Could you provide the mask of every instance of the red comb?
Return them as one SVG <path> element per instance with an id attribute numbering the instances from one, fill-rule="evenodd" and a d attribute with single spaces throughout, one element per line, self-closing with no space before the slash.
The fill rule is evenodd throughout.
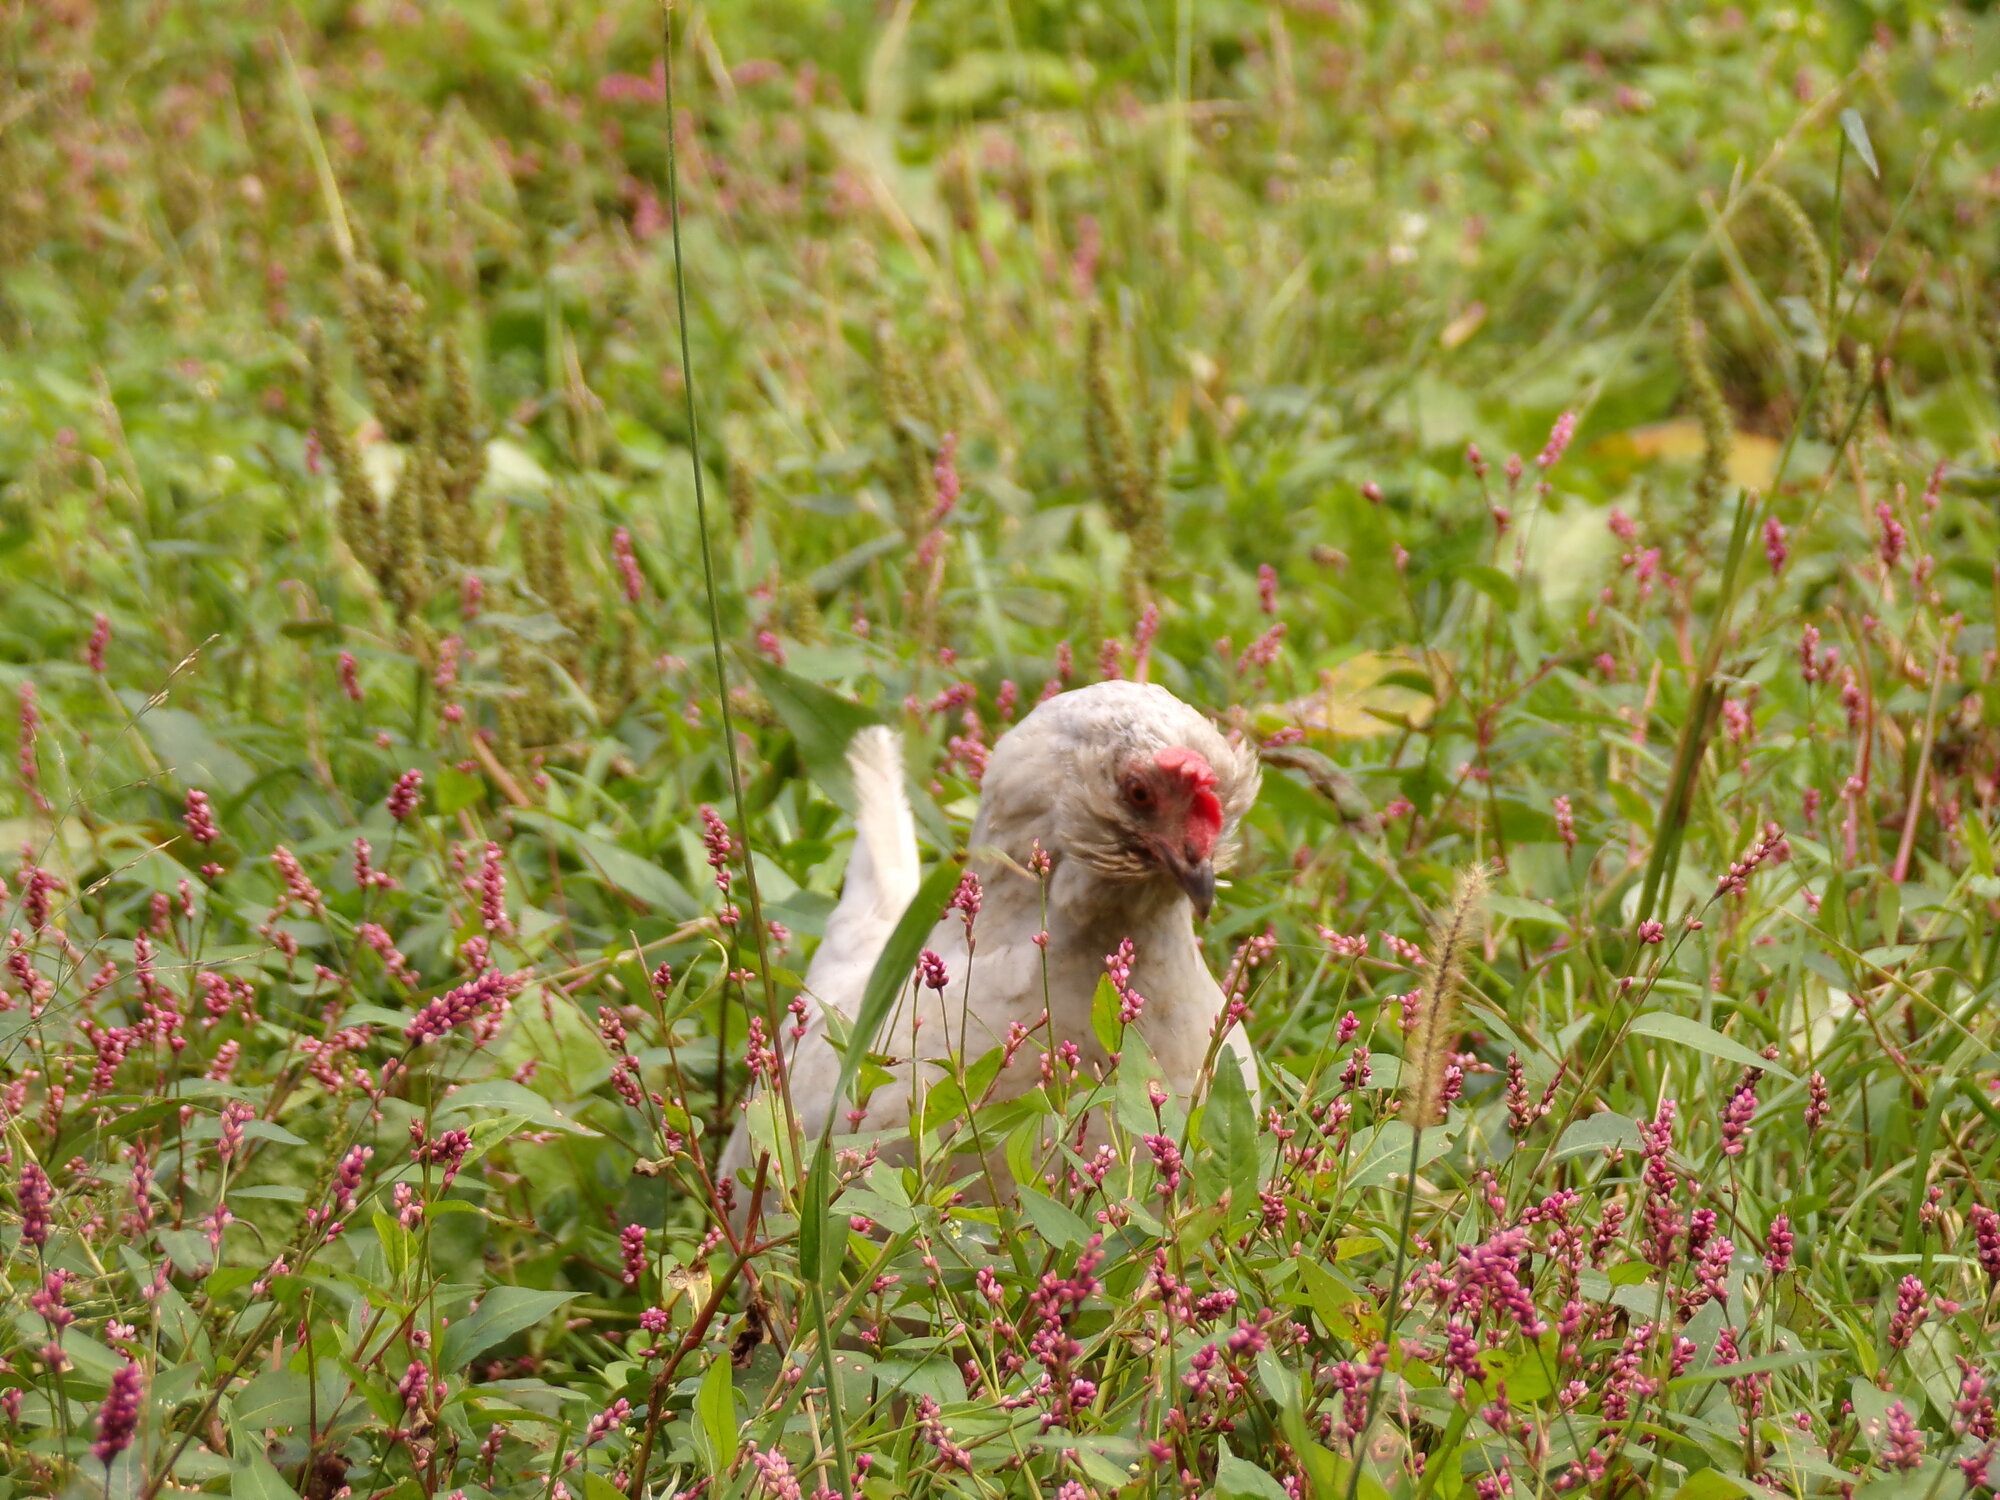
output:
<path id="1" fill-rule="evenodd" d="M 1156 752 L 1155 762 L 1162 770 L 1181 777 L 1198 789 L 1213 788 L 1217 782 L 1217 774 L 1201 754 L 1185 747 L 1171 745 Z"/>
<path id="2" fill-rule="evenodd" d="M 1218 780 L 1216 772 L 1203 756 L 1187 747 L 1169 746 L 1156 752 L 1155 763 L 1163 772 L 1180 777 L 1192 791 L 1185 835 L 1188 844 L 1205 859 L 1222 831 L 1223 812 L 1219 799 L 1213 790 Z"/>

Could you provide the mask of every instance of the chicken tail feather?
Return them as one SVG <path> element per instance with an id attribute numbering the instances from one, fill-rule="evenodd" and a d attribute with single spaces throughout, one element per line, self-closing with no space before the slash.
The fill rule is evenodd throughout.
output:
<path id="1" fill-rule="evenodd" d="M 877 919 L 894 923 L 918 888 L 921 872 L 913 819 L 906 793 L 901 736 L 887 727 L 871 726 L 860 730 L 849 744 L 846 757 L 856 793 L 856 846 L 846 877 L 842 905 L 853 899 Z"/>

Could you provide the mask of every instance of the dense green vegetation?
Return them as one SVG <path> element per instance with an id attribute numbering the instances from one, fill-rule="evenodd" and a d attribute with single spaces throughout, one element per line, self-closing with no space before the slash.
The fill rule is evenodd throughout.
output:
<path id="1" fill-rule="evenodd" d="M 0 678 L 15 704 L 0 982 L 0 1493 L 133 1496 L 975 1495 L 1945 1497 L 1998 1479 L 2000 1167 L 1994 300 L 2000 29 L 1957 7 L 1049 0 L 681 4 L 673 99 L 689 322 L 678 318 L 660 10 L 645 2 L 12 0 L 0 27 Z M 1146 1049 L 1099 1010 L 1118 1067 L 980 1106 L 986 1058 L 928 1099 L 922 1172 L 844 1137 L 817 1178 L 781 1151 L 758 1226 L 731 1226 L 709 1172 L 831 906 L 850 841 L 840 747 L 866 721 L 904 730 L 934 891 L 951 889 L 987 747 L 1049 684 L 1148 675 L 1265 748 L 1265 788 L 1204 938 L 1261 1051 L 1262 1091 L 1150 1102 Z M 938 1137 L 975 1108 L 1030 1189 L 1000 1207 L 960 1201 Z M 1401 1064 L 1458 979 L 1443 1119 L 1414 1131 Z M 1417 954 L 1467 868 L 1489 872 L 1483 931 L 1464 952 Z M 1039 1150 L 1047 1126 L 1091 1115 L 1108 1151 Z"/>

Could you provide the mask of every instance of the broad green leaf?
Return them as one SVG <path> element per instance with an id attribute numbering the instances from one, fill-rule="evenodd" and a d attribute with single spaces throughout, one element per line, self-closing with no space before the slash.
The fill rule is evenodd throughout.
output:
<path id="1" fill-rule="evenodd" d="M 259 1374 L 233 1396 L 235 1419 L 242 1427 L 260 1432 L 272 1428 L 301 1425 L 307 1421 L 310 1413 L 310 1385 L 304 1374 L 287 1368 Z"/>
<path id="2" fill-rule="evenodd" d="M 814 1152 L 800 1209 L 800 1257 L 806 1267 L 824 1267 L 826 1256 L 845 1245 L 840 1232 L 827 1236 L 828 1206 L 832 1199 L 832 1151 L 826 1146 L 846 1099 L 851 1098 L 855 1076 L 911 975 L 928 937 L 960 879 L 958 868 L 947 860 L 933 869 L 907 907 L 872 970 L 841 1061 L 841 1067 L 823 1129 L 820 1149 Z"/>
<path id="3" fill-rule="evenodd" d="M 1225 1444 L 1217 1467 L 1214 1491 L 1219 1500 L 1290 1500 L 1289 1493 L 1280 1482 L 1258 1466 L 1233 1454 Z"/>
<path id="4" fill-rule="evenodd" d="M 696 1405 L 701 1432 L 710 1450 L 717 1473 L 726 1470 L 734 1463 L 739 1448 L 739 1432 L 731 1361 L 725 1354 L 713 1359 L 703 1377 L 697 1394 Z"/>
<path id="5" fill-rule="evenodd" d="M 1693 1019 L 1663 1011 L 1651 1011 L 1637 1016 L 1628 1025 L 1628 1034 L 1670 1041 L 1789 1080 L 1796 1078 L 1793 1073 Z"/>
<path id="6" fill-rule="evenodd" d="M 1201 1125 L 1203 1140 L 1213 1153 L 1222 1184 L 1230 1195 L 1231 1223 L 1239 1223 L 1258 1210 L 1259 1144 L 1255 1113 L 1233 1053 L 1224 1048 L 1218 1059 Z"/>
<path id="7" fill-rule="evenodd" d="M 1552 1160 L 1561 1161 L 1583 1154 L 1599 1154 L 1608 1148 L 1638 1150 L 1642 1144 L 1636 1123 L 1627 1116 L 1607 1110 L 1575 1122 L 1564 1131 L 1555 1149 Z"/>
<path id="8" fill-rule="evenodd" d="M 578 1297 L 580 1292 L 544 1291 L 505 1285 L 486 1291 L 477 1310 L 446 1328 L 440 1345 L 439 1370 L 452 1373 L 463 1369 L 471 1359 L 509 1338 L 539 1323 Z"/>
<path id="9" fill-rule="evenodd" d="M 1834 1350 L 1793 1350 L 1770 1353 L 1724 1366 L 1711 1366 L 1689 1372 L 1671 1380 L 1666 1388 L 1671 1392 L 1719 1380 L 1734 1379 L 1764 1372 L 1795 1368 L 1819 1362 L 1833 1356 Z"/>
<path id="10" fill-rule="evenodd" d="M 632 851 L 539 812 L 521 808 L 514 813 L 515 823 L 538 830 L 591 866 L 607 884 L 645 906 L 684 921 L 699 915 L 700 907 L 686 889 L 665 870 Z"/>
<path id="11" fill-rule="evenodd" d="M 810 775 L 829 799 L 851 812 L 854 807 L 852 783 L 845 752 L 857 731 L 880 722 L 876 715 L 852 700 L 757 658 L 747 663 L 753 679 L 798 745 L 800 757 Z"/>
<path id="12" fill-rule="evenodd" d="M 595 1136 L 599 1134 L 559 1111 L 547 1100 L 526 1086 L 509 1079 L 490 1079 L 460 1087 L 443 1100 L 439 1110 L 440 1115 L 463 1112 L 479 1107 L 500 1109 L 519 1116 L 540 1127 L 559 1130 L 581 1136 Z"/>
<path id="13" fill-rule="evenodd" d="M 1085 1220 L 1071 1209 L 1038 1190 L 1023 1183 L 1018 1186 L 1019 1206 L 1022 1214 L 1038 1236 L 1049 1244 L 1070 1247 L 1084 1244 L 1091 1231 Z"/>
<path id="14" fill-rule="evenodd" d="M 1511 612 L 1518 608 L 1520 600 L 1519 584 L 1513 577 L 1490 565 L 1470 564 L 1456 569 L 1457 576 L 1486 595 L 1503 611 Z"/>
<path id="15" fill-rule="evenodd" d="M 1122 1023 L 1119 1018 L 1121 999 L 1108 974 L 1100 976 L 1093 994 L 1091 1013 L 1092 1030 L 1099 1044 L 1107 1054 L 1118 1053 Z"/>
<path id="16" fill-rule="evenodd" d="M 1672 1500 L 1734 1500 L 1749 1493 L 1739 1478 L 1716 1468 L 1711 1467 L 1694 1471 L 1674 1492 Z"/>
<path id="17" fill-rule="evenodd" d="M 438 766 L 434 778 L 434 805 L 437 812 L 444 815 L 454 814 L 481 801 L 486 796 L 486 784 L 482 777 L 461 771 L 451 766 Z"/>
<path id="18" fill-rule="evenodd" d="M 262 1454 L 253 1452 L 233 1473 L 231 1483 L 232 1500 L 298 1500 L 297 1493 Z"/>
<path id="19" fill-rule="evenodd" d="M 1357 1142 L 1348 1181 L 1351 1187 L 1376 1187 L 1408 1172 L 1411 1152 L 1411 1127 L 1404 1122 L 1391 1119 Z M 1419 1169 L 1450 1149 L 1452 1126 L 1446 1124 L 1427 1128 L 1423 1133 L 1418 1164 Z"/>

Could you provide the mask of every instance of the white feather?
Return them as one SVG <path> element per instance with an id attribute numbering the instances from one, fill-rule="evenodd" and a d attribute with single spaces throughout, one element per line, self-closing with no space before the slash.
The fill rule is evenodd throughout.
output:
<path id="1" fill-rule="evenodd" d="M 996 1084 L 995 1097 L 1011 1097 L 1037 1085 L 1043 1049 L 1074 1041 L 1086 1070 L 1107 1062 L 1090 1023 L 1090 1005 L 1107 956 L 1129 937 L 1137 950 L 1131 983 L 1147 1000 L 1138 1025 L 1170 1088 L 1185 1097 L 1197 1090 L 1225 1001 L 1202 956 L 1187 898 L 1171 880 L 1107 878 L 1085 856 L 1115 794 L 1117 764 L 1170 745 L 1192 748 L 1217 771 L 1229 831 L 1255 796 L 1258 778 L 1255 754 L 1225 738 L 1200 714 L 1158 686 L 1113 681 L 1062 694 L 1041 705 L 999 740 L 987 767 L 969 855 L 985 892 L 972 949 L 958 913 L 946 913 L 927 941 L 952 976 L 944 992 L 911 985 L 873 1047 L 901 1061 L 869 1098 L 861 1130 L 894 1132 L 908 1123 L 915 1091 L 942 1077 L 941 1060 L 955 1053 L 968 1062 L 1003 1044 L 1012 1025 L 1038 1029 Z M 847 754 L 856 790 L 856 837 L 842 894 L 806 974 L 805 989 L 817 1006 L 788 1061 L 789 1090 L 799 1126 L 810 1139 L 824 1128 L 840 1063 L 827 1037 L 826 1013 L 854 1017 L 875 963 L 919 883 L 920 872 L 898 736 L 881 727 L 859 733 Z M 740 1122 L 719 1164 L 722 1175 L 737 1175 L 739 1213 L 748 1195 L 751 1144 Z M 1255 1098 L 1257 1069 L 1241 1027 L 1223 1037 L 1219 1065 L 1237 1064 Z M 1056 861 L 1046 889 L 1026 872 L 1037 844 Z"/>

